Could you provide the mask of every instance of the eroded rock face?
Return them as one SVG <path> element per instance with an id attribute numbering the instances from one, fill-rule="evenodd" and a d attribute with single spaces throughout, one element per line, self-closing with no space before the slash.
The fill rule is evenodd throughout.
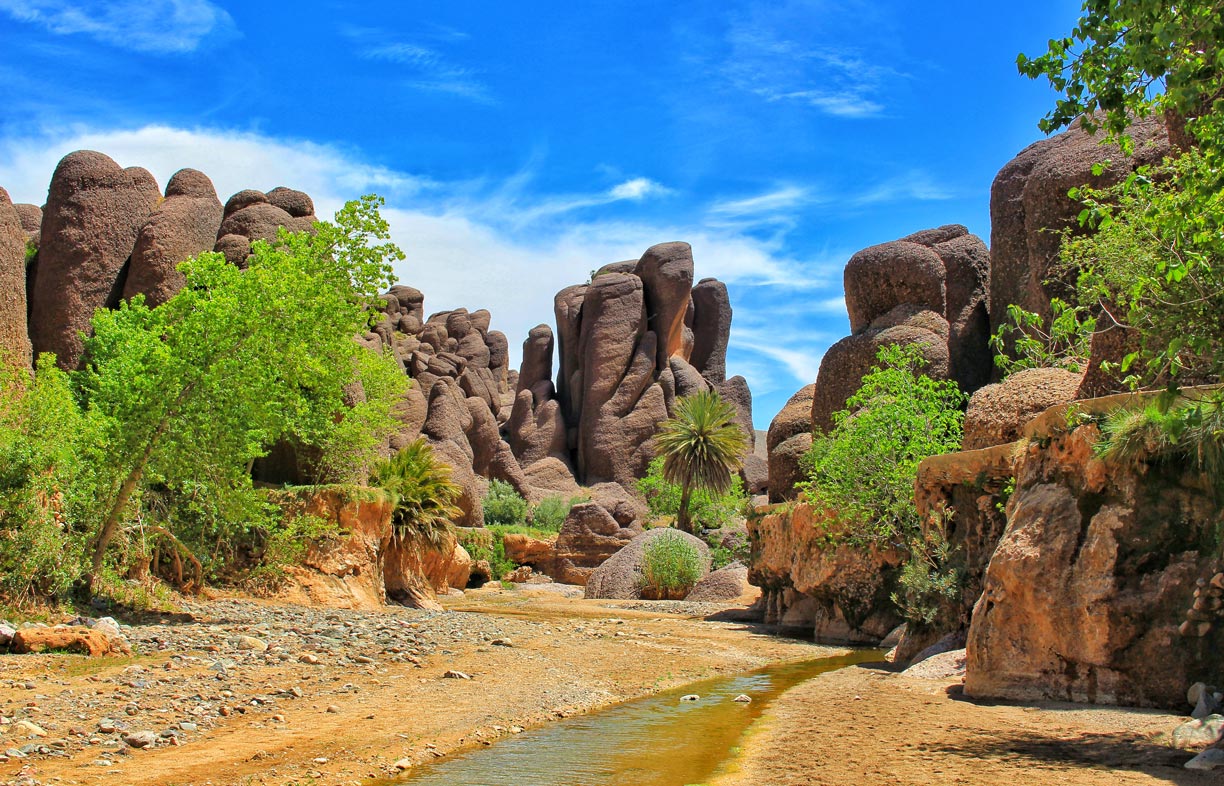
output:
<path id="1" fill-rule="evenodd" d="M 43 221 L 37 274 L 31 296 L 31 338 L 34 353 L 54 352 L 62 369 L 76 368 L 83 346 L 79 333 L 87 331 L 95 309 L 116 304 L 123 292 L 123 273 L 141 229 L 160 197 L 160 191 L 149 172 L 138 168 L 123 169 L 106 155 L 92 151 L 77 151 L 66 156 L 59 163 L 52 178 Z"/>
<path id="2" fill-rule="evenodd" d="M 1050 699 L 1183 708 L 1187 686 L 1197 681 L 1218 685 L 1223 675 L 1218 654 L 1224 635 L 1213 610 L 1192 612 L 1208 623 L 1184 636 L 1178 631 L 1195 599 L 1196 579 L 1205 582 L 1217 571 L 1216 556 L 1206 545 L 1218 530 L 1220 513 L 1202 476 L 1169 462 L 1105 466 L 1092 452 L 1097 426 L 1089 424 L 1068 433 L 1062 428 L 1045 429 L 1046 445 L 1031 443 L 1017 470 L 1016 489 L 1008 506 L 1008 524 L 986 571 L 985 589 L 975 608 L 969 633 L 966 693 L 971 696 L 1021 700 Z"/>
<path id="3" fill-rule="evenodd" d="M 985 386 L 971 396 L 964 422 L 963 449 L 970 450 L 1008 443 L 1017 439 L 1026 423 L 1050 407 L 1072 401 L 1077 397 L 1082 376 L 1062 369 L 1027 369 L 1008 376 L 1003 382 Z"/>
<path id="4" fill-rule="evenodd" d="M 240 267 L 245 267 L 252 240 L 274 240 L 279 228 L 283 227 L 291 232 L 312 231 L 317 220 L 313 212 L 303 213 L 306 209 L 313 211 L 313 203 L 305 193 L 279 186 L 266 194 L 254 189 L 243 190 L 233 195 L 225 204 L 221 224 L 217 230 L 214 250 L 225 255 L 228 261 Z"/>
<path id="5" fill-rule="evenodd" d="M 694 306 L 693 331 L 694 342 L 690 362 L 711 384 L 721 383 L 726 377 L 725 357 L 729 340 L 732 312 L 726 285 L 716 279 L 707 278 L 700 281 L 692 290 L 692 301 Z"/>
<path id="6" fill-rule="evenodd" d="M 421 535 L 409 532 L 394 537 L 392 526 L 392 507 L 389 500 L 376 493 L 353 497 L 335 487 L 300 499 L 287 494 L 281 502 L 290 515 L 312 515 L 333 522 L 341 534 L 337 537 L 311 542 L 299 564 L 287 568 L 288 581 L 279 594 L 283 598 L 308 605 L 357 609 L 378 609 L 389 601 L 417 608 L 441 609 L 435 598 L 453 588 L 465 587 L 472 564 L 467 552 L 448 534 L 438 543 L 430 543 Z"/>
<path id="7" fill-rule="evenodd" d="M 166 188 L 166 198 L 158 205 L 140 231 L 133 252 L 123 293 L 126 300 L 143 293 L 150 308 L 159 305 L 174 295 L 184 284 L 184 276 L 176 268 L 179 263 L 202 252 L 213 249 L 223 210 L 210 179 L 201 172 L 186 168 L 174 174 Z"/>
<path id="8" fill-rule="evenodd" d="M 1068 189 L 1089 184 L 1098 188 L 1119 182 L 1138 166 L 1159 162 L 1169 151 L 1168 134 L 1163 124 L 1156 117 L 1137 120 L 1128 131 L 1135 141 L 1133 158 L 1125 156 L 1115 147 L 1101 147 L 1099 134 L 1092 137 L 1077 127 L 1025 148 L 999 172 L 991 188 L 991 227 L 990 330 L 995 330 L 1007 320 L 1006 309 L 1012 303 L 1048 317 L 1050 297 L 1067 295 L 1067 286 L 1074 283 L 1073 272 L 1064 282 L 1053 280 L 1051 265 L 1058 256 L 1062 228 L 1078 228 L 1077 217 L 1083 206 L 1067 197 Z M 1093 165 L 1108 159 L 1112 164 L 1098 178 L 1092 174 Z"/>
<path id="9" fill-rule="evenodd" d="M 844 282 L 852 335 L 839 340 L 825 353 L 810 396 L 800 391 L 811 402 L 806 423 L 800 423 L 797 410 L 783 418 L 788 427 L 769 430 L 770 499 L 777 502 L 789 497 L 798 474 L 795 456 L 800 455 L 799 430 L 828 432 L 833 426 L 833 415 L 843 409 L 877 361 L 878 351 L 889 344 L 917 348 L 925 363 L 922 373 L 935 379 L 954 379 L 967 394 L 989 381 L 993 365 L 989 346 L 990 254 L 984 242 L 959 225 L 945 225 L 859 251 L 845 267 Z"/>
<path id="10" fill-rule="evenodd" d="M 777 511 L 747 522 L 753 549 L 749 567 L 749 581 L 762 589 L 767 623 L 811 631 L 817 641 L 877 644 L 900 623 L 889 597 L 904 555 L 897 550 L 874 548 L 867 549 L 829 545 L 830 532 L 836 533 L 839 523 L 803 502 L 786 511 Z"/>
<path id="11" fill-rule="evenodd" d="M 0 363 L 28 370 L 32 364 L 31 347 L 27 330 L 26 257 L 27 233 L 23 227 L 21 217 L 13 206 L 6 191 L 0 187 Z"/>
<path id="12" fill-rule="evenodd" d="M 769 493 L 771 502 L 780 502 L 792 496 L 795 482 L 800 478 L 798 459 L 811 445 L 812 420 L 811 415 L 816 387 L 814 383 L 801 389 L 789 399 L 787 403 L 772 421 L 767 434 Z M 789 444 L 786 450 L 779 449 L 785 443 Z"/>
<path id="13" fill-rule="evenodd" d="M 937 313 L 908 304 L 903 304 L 876 318 L 865 330 L 841 340 L 832 346 L 823 357 L 814 390 L 810 416 L 812 427 L 825 433 L 833 428 L 833 414 L 846 408 L 846 402 L 861 387 L 863 378 L 878 364 L 877 354 L 882 347 L 895 344 L 918 349 L 925 363 L 921 373 L 936 379 L 948 379 L 950 368 L 948 341 L 950 333 L 947 321 Z"/>
<path id="14" fill-rule="evenodd" d="M 556 561 L 554 579 L 560 583 L 585 585 L 592 572 L 636 536 L 642 530 L 623 527 L 601 506 L 593 502 L 576 504 L 570 511 L 556 540 Z"/>

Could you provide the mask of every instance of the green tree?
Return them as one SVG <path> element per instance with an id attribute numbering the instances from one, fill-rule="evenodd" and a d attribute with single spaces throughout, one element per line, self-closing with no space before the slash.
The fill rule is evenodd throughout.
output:
<path id="1" fill-rule="evenodd" d="M 677 514 L 677 526 L 682 532 L 692 533 L 690 505 L 695 488 L 722 494 L 732 485 L 732 475 L 742 464 L 742 456 L 747 447 L 746 437 L 735 420 L 736 410 L 713 391 L 703 391 L 676 401 L 674 416 L 660 425 L 655 441 L 658 452 L 663 459 L 663 476 L 666 481 L 681 486 L 681 496 Z"/>
<path id="2" fill-rule="evenodd" d="M 1217 150 L 1221 137 L 1221 102 L 1224 98 L 1224 8 L 1218 0 L 1190 0 L 1174 3 L 1163 0 L 1084 0 L 1079 20 L 1070 35 L 1049 40 L 1047 52 L 1036 57 L 1018 55 L 1018 70 L 1031 78 L 1046 78 L 1061 96 L 1040 125 L 1045 132 L 1059 130 L 1086 114 L 1089 128 L 1102 123 L 1110 136 L 1124 138 L 1133 117 L 1168 112 L 1190 119 L 1190 129 L 1200 143 Z"/>
<path id="3" fill-rule="evenodd" d="M 1047 132 L 1066 126 L 1085 113 L 1088 128 L 1104 125 L 1107 137 L 1130 147 L 1127 130 L 1133 118 L 1157 114 L 1184 121 L 1195 144 L 1175 160 L 1137 171 L 1112 189 L 1073 188 L 1071 195 L 1085 204 L 1079 219 L 1095 233 L 1065 236 L 1062 253 L 1064 267 L 1079 274 L 1078 301 L 1098 315 L 1098 330 L 1129 329 L 1141 346 L 1121 364 L 1133 385 L 1176 383 L 1186 377 L 1196 381 L 1220 375 L 1224 328 L 1217 317 L 1224 305 L 1224 167 L 1220 166 L 1224 148 L 1224 6 L 1217 0 L 1171 3 L 1154 0 L 1085 0 L 1081 16 L 1071 35 L 1050 41 L 1047 53 L 1037 57 L 1018 56 L 1019 71 L 1033 78 L 1045 77 L 1062 96 L 1040 125 Z"/>
<path id="4" fill-rule="evenodd" d="M 731 485 L 721 493 L 702 488 L 693 488 L 689 505 L 689 518 L 695 528 L 715 529 L 729 525 L 742 511 L 747 498 L 739 474 L 733 474 Z M 682 495 L 682 488 L 679 484 L 668 482 L 663 475 L 664 458 L 660 456 L 651 461 L 646 476 L 636 482 L 637 490 L 646 500 L 650 513 L 655 517 L 678 517 Z"/>
<path id="5" fill-rule="evenodd" d="M 389 494 L 393 505 L 393 524 L 396 537 L 402 537 L 410 531 L 422 534 L 429 543 L 438 545 L 451 527 L 451 522 L 463 514 L 456 504 L 462 493 L 462 488 L 452 480 L 450 468 L 435 456 L 430 446 L 423 438 L 419 438 L 387 460 L 376 465 L 371 476 L 371 484 L 380 487 Z"/>
<path id="6" fill-rule="evenodd" d="M 404 256 L 388 239 L 388 226 L 378 214 L 379 199 L 367 197 L 347 204 L 332 223 L 320 222 L 313 233 L 281 233 L 273 243 L 255 241 L 246 271 L 229 264 L 218 254 L 204 254 L 181 265 L 187 281 L 179 293 L 153 310 L 139 296 L 112 311 L 100 310 L 92 318 L 93 336 L 87 340 L 79 387 L 95 440 L 87 458 L 101 469 L 91 562 L 84 582 L 87 592 L 102 569 L 108 546 L 145 485 L 201 482 L 217 495 L 250 496 L 249 464 L 278 439 L 292 437 L 312 446 L 324 443 L 344 414 L 344 388 L 355 380 L 364 350 L 352 338 L 365 328 L 379 289 L 389 283 L 390 261 Z"/>
<path id="7" fill-rule="evenodd" d="M 76 580 L 85 544 L 81 533 L 72 525 L 90 508 L 94 495 L 94 469 L 81 459 L 80 444 L 89 438 L 88 427 L 73 396 L 70 376 L 55 365 L 54 356 L 45 354 L 37 360 L 37 374 L 31 382 L 26 371 L 0 361 L 0 595 L 13 602 L 60 594 Z"/>
<path id="8" fill-rule="evenodd" d="M 913 498 L 918 464 L 928 456 L 957 451 L 961 444 L 964 396 L 953 381 L 934 380 L 920 372 L 926 364 L 918 347 L 889 345 L 878 350 L 878 364 L 864 378 L 860 389 L 848 400 L 846 409 L 833 415 L 834 426 L 827 435 L 817 435 L 802 464 L 809 479 L 800 485 L 806 497 L 821 507 L 835 512 L 850 534 L 848 540 L 853 543 L 887 542 L 904 543 L 921 529 Z"/>

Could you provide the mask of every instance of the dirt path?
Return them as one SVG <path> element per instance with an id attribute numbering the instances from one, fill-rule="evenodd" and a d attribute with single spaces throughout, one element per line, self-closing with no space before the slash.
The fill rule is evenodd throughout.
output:
<path id="1" fill-rule="evenodd" d="M 971 784 L 975 786 L 1181 784 L 1218 783 L 1218 775 L 1184 770 L 1182 766 L 1193 754 L 1173 750 L 1161 739 L 1183 720 L 1168 713 L 1055 704 L 1027 707 L 968 701 L 959 692 L 960 680 L 911 678 L 868 667 L 853 667 L 816 678 L 788 692 L 772 705 L 748 741 L 734 771 L 715 781 L 711 786 L 850 786 Z"/>
<path id="2" fill-rule="evenodd" d="M 138 648 L 155 654 L 107 664 L 82 662 L 76 655 L 0 656 L 0 735 L 0 749 L 46 742 L 51 753 L 0 763 L 0 782 L 23 784 L 353 784 L 394 773 L 396 761 L 418 763 L 455 750 L 482 745 L 521 729 L 716 674 L 749 670 L 772 662 L 823 657 L 839 650 L 764 635 L 745 625 L 660 613 L 668 604 L 638 604 L 640 608 L 619 608 L 613 603 L 481 591 L 458 600 L 443 614 L 394 609 L 383 612 L 343 612 L 243 602 L 207 605 L 195 610 L 197 622 L 130 629 Z M 155 747 L 138 751 L 122 742 L 122 733 L 141 729 L 161 735 Z M 246 650 L 238 635 L 253 635 L 273 644 L 266 652 Z M 37 739 L 16 726 L 25 718 L 48 734 Z M 463 672 L 472 679 L 442 677 L 447 670 Z"/>

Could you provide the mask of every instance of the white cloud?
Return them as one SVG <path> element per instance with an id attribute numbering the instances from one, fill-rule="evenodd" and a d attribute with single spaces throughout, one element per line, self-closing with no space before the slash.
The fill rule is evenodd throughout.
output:
<path id="1" fill-rule="evenodd" d="M 212 178 L 221 200 L 244 188 L 268 189 L 282 184 L 311 194 L 320 217 L 329 217 L 345 200 L 374 190 L 388 197 L 385 215 L 408 259 L 395 271 L 398 279 L 425 292 L 428 312 L 457 308 L 489 308 L 495 328 L 508 335 L 513 365 L 518 363 L 521 343 L 533 325 L 553 322 L 552 299 L 561 288 L 587 280 L 590 271 L 610 262 L 637 258 L 652 244 L 682 239 L 693 245 L 698 277 L 718 277 L 730 287 L 736 315 L 729 354 L 732 373 L 744 373 L 761 394 L 774 390 L 786 393 L 814 378 L 823 338 L 801 328 L 802 321 L 830 306 L 820 292 L 839 285 L 844 253 L 802 260 L 791 257 L 778 240 L 761 240 L 738 230 L 708 223 L 658 219 L 621 220 L 573 215 L 574 206 L 634 202 L 668 192 L 647 177 L 626 179 L 602 191 L 563 197 L 532 196 L 530 170 L 497 185 L 476 181 L 441 183 L 366 163 L 359 154 L 312 142 L 265 138 L 256 134 L 150 126 L 134 130 L 112 131 L 71 130 L 32 138 L 0 140 L 0 181 L 16 201 L 42 204 L 54 166 L 65 153 L 79 149 L 101 149 L 123 166 L 142 165 L 163 184 L 182 167 L 198 168 Z M 757 418 L 766 422 L 773 413 L 762 411 Z"/>
<path id="2" fill-rule="evenodd" d="M 341 30 L 357 47 L 357 54 L 367 60 L 390 63 L 402 68 L 407 77 L 401 84 L 411 89 L 447 93 L 487 104 L 496 103 L 487 85 L 479 78 L 479 74 L 475 69 L 455 64 L 439 48 L 412 41 L 393 39 L 388 32 L 372 28 L 361 28 L 349 26 Z M 426 32 L 423 36 L 442 44 L 451 44 L 466 40 L 468 35 L 452 29 L 435 27 Z"/>
<path id="3" fill-rule="evenodd" d="M 233 28 L 233 21 L 227 12 L 208 0 L 78 0 L 74 3 L 63 0 L 0 0 L 0 9 L 18 21 L 40 25 L 52 33 L 63 35 L 83 34 L 117 47 L 158 54 L 191 52 L 196 49 L 203 39 L 215 33 Z"/>
<path id="4" fill-rule="evenodd" d="M 822 31 L 819 19 L 834 12 L 828 7 L 813 8 L 797 17 L 792 15 L 796 9 L 787 4 L 753 6 L 750 11 L 731 20 L 725 42 L 727 54 L 718 71 L 732 86 L 770 102 L 792 102 L 809 106 L 829 116 L 850 119 L 880 117 L 886 109 L 878 97 L 890 81 L 903 75 L 873 58 L 846 46 L 843 40 Z"/>
<path id="5" fill-rule="evenodd" d="M 853 198 L 850 203 L 860 207 L 888 202 L 907 201 L 937 201 L 950 199 L 956 196 L 950 190 L 932 181 L 928 175 L 920 171 L 910 171 L 880 183 L 866 192 Z"/>
<path id="6" fill-rule="evenodd" d="M 715 202 L 709 209 L 709 213 L 714 215 L 738 217 L 747 216 L 757 216 L 764 213 L 774 213 L 778 211 L 788 211 L 811 201 L 813 197 L 808 189 L 795 186 L 786 186 L 757 196 L 733 200 Z"/>
<path id="7" fill-rule="evenodd" d="M 607 192 L 612 200 L 639 200 L 652 195 L 664 195 L 670 190 L 647 178 L 639 177 L 626 181 L 615 186 Z"/>

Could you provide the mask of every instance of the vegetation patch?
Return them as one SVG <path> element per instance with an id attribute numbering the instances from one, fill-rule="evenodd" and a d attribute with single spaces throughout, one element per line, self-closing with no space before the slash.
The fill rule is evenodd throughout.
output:
<path id="1" fill-rule="evenodd" d="M 701 556 L 696 547 L 676 532 L 663 532 L 649 541 L 644 547 L 641 580 L 644 595 L 667 599 L 683 599 L 701 577 L 703 566 Z"/>

